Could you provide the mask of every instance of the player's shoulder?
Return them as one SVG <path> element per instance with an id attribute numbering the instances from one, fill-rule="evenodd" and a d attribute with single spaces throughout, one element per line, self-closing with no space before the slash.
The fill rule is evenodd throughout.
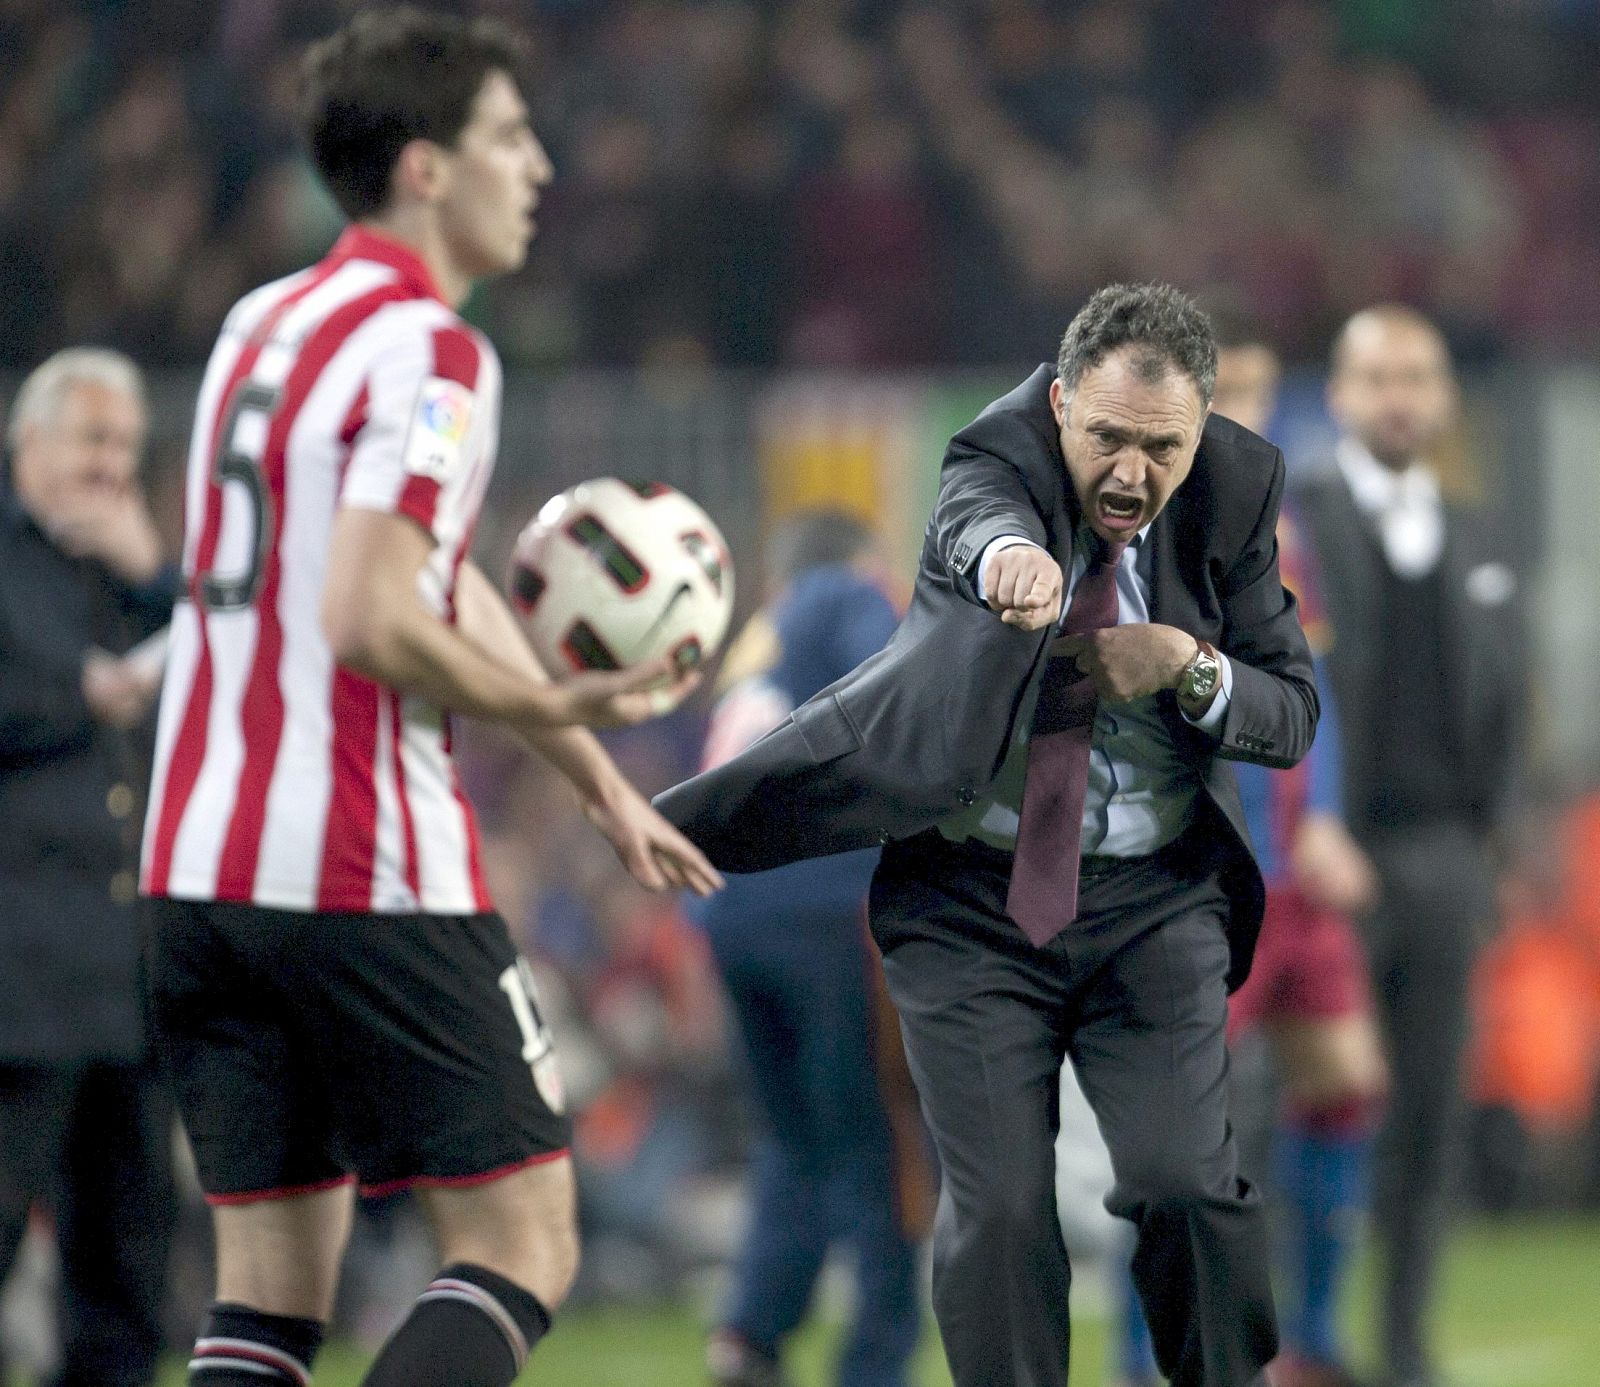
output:
<path id="1" fill-rule="evenodd" d="M 311 266 L 265 283 L 246 293 L 236 302 L 225 317 L 221 333 L 223 337 L 249 338 L 256 335 L 279 308 L 293 300 L 313 284 L 317 275 L 317 266 Z"/>
<path id="2" fill-rule="evenodd" d="M 417 369 L 428 375 L 456 381 L 470 389 L 481 385 L 489 374 L 499 378 L 499 359 L 488 337 L 444 304 L 433 298 L 406 298 L 382 306 L 363 325 L 359 340 L 352 336 L 351 348 L 372 358 Z"/>
<path id="3" fill-rule="evenodd" d="M 333 254 L 314 265 L 259 286 L 240 299 L 226 317 L 222 335 L 248 339 L 284 329 L 310 331 L 344 311 L 348 327 L 338 350 L 344 356 L 444 358 L 448 366 L 437 374 L 453 375 L 498 368 L 498 360 L 487 337 L 442 301 L 421 289 L 383 261 Z"/>

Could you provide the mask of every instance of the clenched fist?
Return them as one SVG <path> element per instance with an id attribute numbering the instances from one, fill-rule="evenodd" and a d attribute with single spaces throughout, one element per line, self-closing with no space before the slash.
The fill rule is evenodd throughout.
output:
<path id="1" fill-rule="evenodd" d="M 1029 542 L 1010 546 L 992 553 L 984 566 L 984 599 L 990 608 L 1000 614 L 1002 621 L 1028 631 L 1036 631 L 1053 624 L 1060 618 L 1064 585 L 1061 567 L 1045 550 Z"/>
<path id="2" fill-rule="evenodd" d="M 1084 634 L 1059 638 L 1050 645 L 1050 658 L 1074 658 L 1080 671 L 1092 680 L 1099 698 L 1106 702 L 1125 702 L 1176 687 L 1183 671 L 1198 648 L 1195 638 L 1174 627 L 1158 624 L 1138 623 L 1107 627 Z"/>

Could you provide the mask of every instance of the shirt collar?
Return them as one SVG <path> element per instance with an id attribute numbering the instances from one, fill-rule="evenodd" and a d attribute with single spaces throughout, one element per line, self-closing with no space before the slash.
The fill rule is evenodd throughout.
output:
<path id="1" fill-rule="evenodd" d="M 1127 542 L 1124 555 L 1130 552 L 1137 554 L 1143 547 L 1154 521 L 1152 520 L 1138 530 L 1134 536 Z M 1080 522 L 1074 533 L 1074 550 L 1081 549 L 1089 545 L 1094 532 L 1087 522 Z"/>
<path id="2" fill-rule="evenodd" d="M 1438 483 L 1431 470 L 1422 462 L 1414 461 L 1399 473 L 1381 464 L 1367 448 L 1353 438 L 1343 437 L 1337 445 L 1336 460 L 1358 506 L 1367 515 L 1383 514 L 1399 501 L 1419 502 L 1425 506 L 1436 506 L 1439 501 Z"/>
<path id="3" fill-rule="evenodd" d="M 446 302 L 431 272 L 422 258 L 413 247 L 397 238 L 363 224 L 351 224 L 341 235 L 329 253 L 328 259 L 337 262 L 359 259 L 373 261 L 389 266 L 398 272 L 406 285 L 424 296 Z"/>

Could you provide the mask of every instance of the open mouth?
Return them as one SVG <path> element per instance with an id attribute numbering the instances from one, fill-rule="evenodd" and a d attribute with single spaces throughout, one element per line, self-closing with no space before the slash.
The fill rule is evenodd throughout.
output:
<path id="1" fill-rule="evenodd" d="M 1143 512 L 1144 504 L 1141 498 L 1113 492 L 1103 492 L 1098 499 L 1099 516 L 1103 523 L 1110 528 L 1121 530 L 1136 528 Z"/>

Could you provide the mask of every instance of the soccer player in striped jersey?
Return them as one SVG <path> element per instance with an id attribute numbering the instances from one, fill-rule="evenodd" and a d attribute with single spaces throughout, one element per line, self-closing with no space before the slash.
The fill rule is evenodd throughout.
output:
<path id="1" fill-rule="evenodd" d="M 354 1189 L 417 1188 L 445 1264 L 367 1375 L 372 1387 L 510 1383 L 566 1293 L 577 1262 L 572 1173 L 558 1072 L 529 976 L 486 892 L 474 819 L 452 763 L 452 717 L 474 716 L 507 726 L 562 769 L 632 875 L 649 888 L 716 889 L 716 871 L 628 784 L 586 727 L 635 722 L 674 705 L 693 682 L 660 667 L 548 682 L 497 591 L 467 556 L 496 451 L 501 373 L 491 345 L 455 313 L 476 279 L 521 265 L 550 165 L 528 122 L 515 36 L 497 25 L 404 9 L 363 13 L 307 55 L 304 116 L 312 159 L 353 223 L 322 263 L 247 295 L 229 315 L 203 379 L 190 448 L 183 560 L 187 595 L 174 617 L 142 871 L 152 917 L 149 970 L 155 1037 L 171 1070 L 217 1233 L 217 1296 L 189 1367 L 198 1387 L 308 1382 L 350 1226 Z"/>

